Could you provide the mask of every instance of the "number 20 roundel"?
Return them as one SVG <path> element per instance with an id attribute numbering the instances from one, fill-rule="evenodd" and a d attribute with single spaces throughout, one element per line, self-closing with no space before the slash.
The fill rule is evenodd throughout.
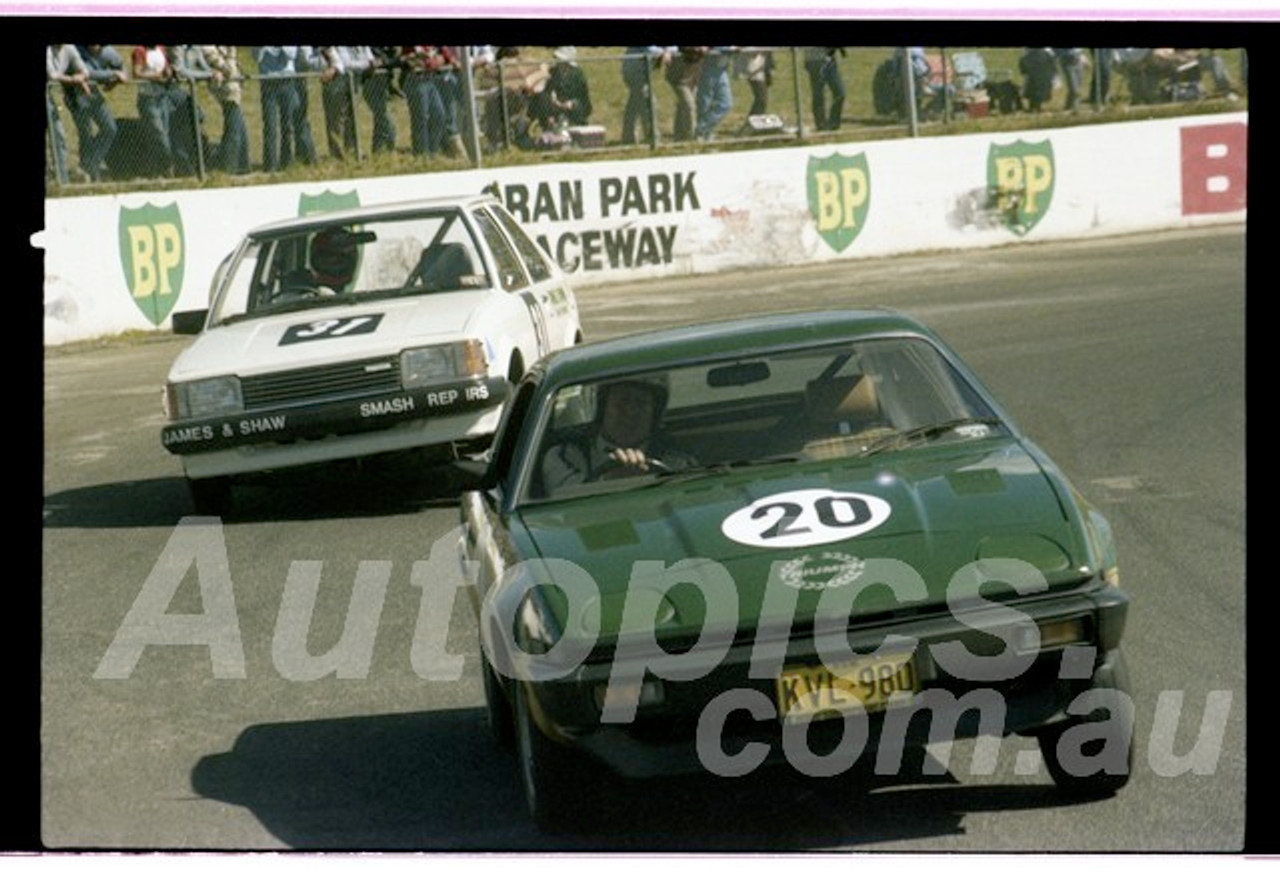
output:
<path id="1" fill-rule="evenodd" d="M 872 495 L 823 489 L 806 489 L 770 495 L 756 500 L 725 518 L 721 526 L 722 533 L 730 539 L 748 546 L 771 548 L 792 548 L 822 545 L 852 538 L 867 533 L 884 523 L 892 513 L 888 501 Z"/>

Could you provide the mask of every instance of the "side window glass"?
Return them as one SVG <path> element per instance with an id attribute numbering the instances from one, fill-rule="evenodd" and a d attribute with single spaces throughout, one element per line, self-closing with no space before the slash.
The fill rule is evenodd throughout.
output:
<path id="1" fill-rule="evenodd" d="M 476 210 L 475 220 L 483 238 L 493 256 L 498 267 L 498 276 L 503 290 L 512 291 L 529 286 L 529 280 L 516 254 L 503 235 L 501 228 L 484 210 Z"/>
<path id="2" fill-rule="evenodd" d="M 516 248 L 535 282 L 541 282 L 550 278 L 553 272 L 550 265 L 534 241 L 516 222 L 505 208 L 497 206 L 491 210 L 494 216 L 502 226 Z"/>

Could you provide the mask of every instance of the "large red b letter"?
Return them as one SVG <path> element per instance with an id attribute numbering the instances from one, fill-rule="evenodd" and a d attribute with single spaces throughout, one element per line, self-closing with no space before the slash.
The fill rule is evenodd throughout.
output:
<path id="1" fill-rule="evenodd" d="M 1183 216 L 1237 211 L 1247 209 L 1247 125 L 1242 122 L 1185 128 L 1181 129 L 1182 211 Z"/>

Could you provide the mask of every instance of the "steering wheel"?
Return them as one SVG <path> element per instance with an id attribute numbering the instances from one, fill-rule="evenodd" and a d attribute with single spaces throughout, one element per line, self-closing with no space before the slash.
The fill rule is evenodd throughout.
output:
<path id="1" fill-rule="evenodd" d="M 646 456 L 646 468 L 631 464 L 622 462 L 612 457 L 608 458 L 595 474 L 596 480 L 613 480 L 642 475 L 654 472 L 672 472 L 671 467 L 660 459 L 650 456 Z"/>

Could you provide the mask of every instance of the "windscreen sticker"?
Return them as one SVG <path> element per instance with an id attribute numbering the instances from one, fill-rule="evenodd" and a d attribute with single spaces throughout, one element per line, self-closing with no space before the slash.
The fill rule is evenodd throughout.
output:
<path id="1" fill-rule="evenodd" d="M 279 342 L 281 346 L 354 335 L 368 334 L 375 331 L 383 318 L 383 313 L 318 320 L 292 326 L 286 329 Z"/>
<path id="2" fill-rule="evenodd" d="M 759 499 L 729 515 L 722 523 L 722 533 L 731 540 L 748 546 L 783 549 L 814 546 L 850 539 L 869 532 L 884 523 L 890 517 L 891 509 L 887 501 L 872 495 L 823 489 L 806 489 L 773 494 Z"/>

